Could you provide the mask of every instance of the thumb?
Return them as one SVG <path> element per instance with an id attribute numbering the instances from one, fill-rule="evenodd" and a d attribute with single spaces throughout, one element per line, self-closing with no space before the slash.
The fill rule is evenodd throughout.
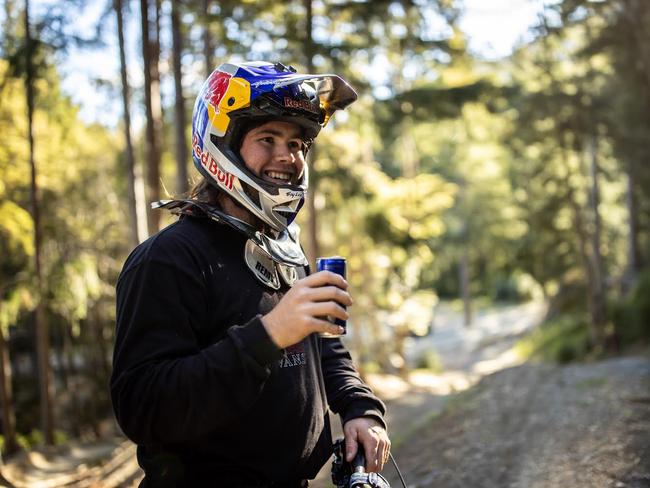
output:
<path id="1" fill-rule="evenodd" d="M 357 438 L 357 430 L 353 430 L 345 436 L 346 454 L 346 458 L 347 462 L 351 462 L 356 454 L 358 449 Z"/>

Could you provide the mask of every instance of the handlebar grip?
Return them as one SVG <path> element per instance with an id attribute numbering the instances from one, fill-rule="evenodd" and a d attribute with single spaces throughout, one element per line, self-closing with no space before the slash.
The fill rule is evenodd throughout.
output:
<path id="1" fill-rule="evenodd" d="M 352 471 L 358 473 L 365 473 L 365 457 L 362 444 L 358 444 L 358 450 L 352 462 Z"/>

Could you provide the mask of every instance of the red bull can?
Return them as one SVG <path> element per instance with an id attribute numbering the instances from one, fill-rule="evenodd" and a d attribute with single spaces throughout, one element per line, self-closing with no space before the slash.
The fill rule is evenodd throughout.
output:
<path id="1" fill-rule="evenodd" d="M 317 271 L 321 271 L 326 270 L 340 275 L 344 278 L 346 278 L 346 262 L 345 258 L 338 256 L 326 257 L 317 258 L 316 262 L 317 266 Z M 347 331 L 347 324 L 345 320 L 337 319 L 330 319 L 329 320 L 337 325 L 341 326 L 344 330 L 343 335 L 345 335 Z"/>

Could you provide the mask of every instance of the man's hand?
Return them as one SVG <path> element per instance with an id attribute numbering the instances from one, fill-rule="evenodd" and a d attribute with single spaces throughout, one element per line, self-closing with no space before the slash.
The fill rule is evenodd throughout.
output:
<path id="1" fill-rule="evenodd" d="M 366 462 L 365 468 L 367 472 L 380 472 L 388 461 L 391 443 L 387 433 L 383 426 L 375 419 L 368 417 L 359 417 L 346 422 L 343 428 L 344 432 L 346 451 L 346 459 L 349 463 L 353 460 L 357 452 L 359 443 L 363 446 Z"/>
<path id="2" fill-rule="evenodd" d="M 272 311 L 262 317 L 262 322 L 271 339 L 280 349 L 296 344 L 311 333 L 321 333 L 325 332 L 338 335 L 343 332 L 342 328 L 326 320 L 326 315 L 347 321 L 348 315 L 343 306 L 352 306 L 352 299 L 347 292 L 348 284 L 340 275 L 327 271 L 322 271 L 311 275 L 296 282 L 275 307 Z"/>

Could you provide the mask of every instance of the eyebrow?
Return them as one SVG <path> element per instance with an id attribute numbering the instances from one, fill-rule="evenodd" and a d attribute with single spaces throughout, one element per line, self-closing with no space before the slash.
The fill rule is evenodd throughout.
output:
<path id="1" fill-rule="evenodd" d="M 270 129 L 266 128 L 268 129 L 263 129 L 259 130 L 258 135 L 257 133 L 258 136 L 264 134 L 270 134 L 275 136 L 282 137 L 286 136 L 287 135 L 283 132 L 275 129 Z M 294 133 L 291 134 L 287 137 L 290 139 L 302 139 L 302 135 L 300 130 L 299 130 Z"/>

